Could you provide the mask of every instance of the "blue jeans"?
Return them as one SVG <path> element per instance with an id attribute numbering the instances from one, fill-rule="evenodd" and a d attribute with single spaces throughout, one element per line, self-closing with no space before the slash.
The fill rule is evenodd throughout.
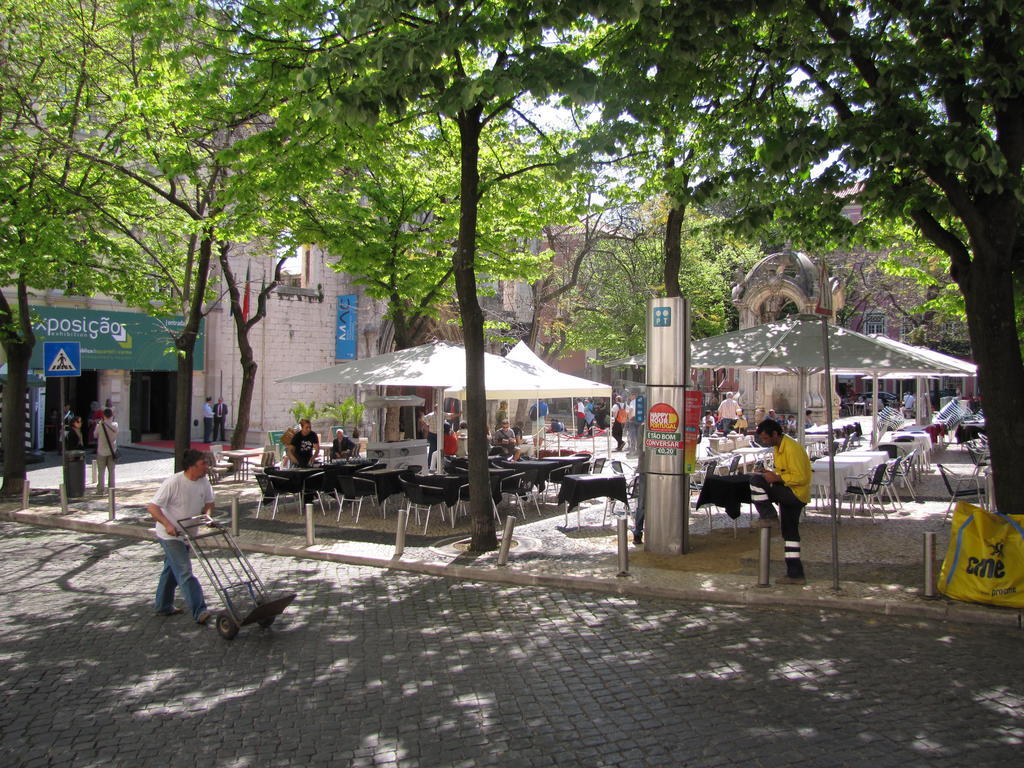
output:
<path id="1" fill-rule="evenodd" d="M 183 541 L 175 539 L 158 539 L 165 556 L 163 569 L 159 579 L 155 601 L 155 611 L 166 613 L 173 609 L 173 602 L 176 587 L 180 585 L 187 604 L 195 621 L 207 608 L 202 589 L 192 570 L 188 548 Z"/>

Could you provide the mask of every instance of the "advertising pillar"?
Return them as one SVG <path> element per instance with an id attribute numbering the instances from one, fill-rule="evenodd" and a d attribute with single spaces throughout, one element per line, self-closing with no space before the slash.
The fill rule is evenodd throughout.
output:
<path id="1" fill-rule="evenodd" d="M 649 299 L 647 338 L 647 406 L 642 448 L 645 452 L 646 521 L 645 550 L 659 554 L 683 554 L 688 550 L 689 496 L 686 454 L 695 455 L 695 451 L 700 405 L 697 405 L 697 416 L 687 412 L 687 386 L 689 382 L 689 353 L 690 347 L 689 308 L 687 299 L 677 298 Z"/>

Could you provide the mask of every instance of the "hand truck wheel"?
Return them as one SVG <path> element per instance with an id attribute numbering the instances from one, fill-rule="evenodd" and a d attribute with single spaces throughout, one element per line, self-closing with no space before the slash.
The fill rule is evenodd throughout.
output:
<path id="1" fill-rule="evenodd" d="M 222 613 L 217 616 L 216 623 L 216 628 L 220 635 L 226 640 L 232 640 L 238 633 L 239 627 L 232 617 L 226 613 Z"/>

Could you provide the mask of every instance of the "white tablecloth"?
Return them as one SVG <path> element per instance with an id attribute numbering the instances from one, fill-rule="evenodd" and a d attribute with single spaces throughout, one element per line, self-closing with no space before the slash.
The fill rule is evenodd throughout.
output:
<path id="1" fill-rule="evenodd" d="M 905 441 L 896 439 L 909 437 L 913 438 L 913 446 L 918 449 L 921 463 L 926 468 L 930 468 L 930 456 L 932 448 L 932 440 L 930 435 L 926 432 L 907 432 L 900 431 L 889 433 L 885 436 L 887 442 L 891 441 L 899 443 Z"/>
<path id="2" fill-rule="evenodd" d="M 845 489 L 849 478 L 866 473 L 874 467 L 889 460 L 889 455 L 883 451 L 851 451 L 838 454 L 835 458 L 835 466 L 836 488 L 837 494 L 841 495 Z M 829 460 L 827 456 L 812 462 L 812 485 L 817 488 L 822 488 L 827 493 L 829 478 Z"/>

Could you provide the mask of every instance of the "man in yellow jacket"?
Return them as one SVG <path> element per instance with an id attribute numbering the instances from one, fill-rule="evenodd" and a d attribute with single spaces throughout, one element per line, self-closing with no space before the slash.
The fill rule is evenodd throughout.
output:
<path id="1" fill-rule="evenodd" d="M 756 439 L 762 445 L 773 447 L 774 471 L 765 471 L 751 476 L 750 485 L 751 499 L 759 513 L 761 519 L 754 522 L 755 527 L 771 526 L 772 521 L 781 517 L 781 531 L 784 541 L 787 576 L 776 579 L 776 584 L 805 584 L 806 580 L 800 556 L 799 519 L 803 509 L 810 500 L 810 489 L 812 477 L 812 468 L 806 452 L 798 442 L 785 434 L 784 428 L 775 420 L 766 419 L 757 426 Z"/>

